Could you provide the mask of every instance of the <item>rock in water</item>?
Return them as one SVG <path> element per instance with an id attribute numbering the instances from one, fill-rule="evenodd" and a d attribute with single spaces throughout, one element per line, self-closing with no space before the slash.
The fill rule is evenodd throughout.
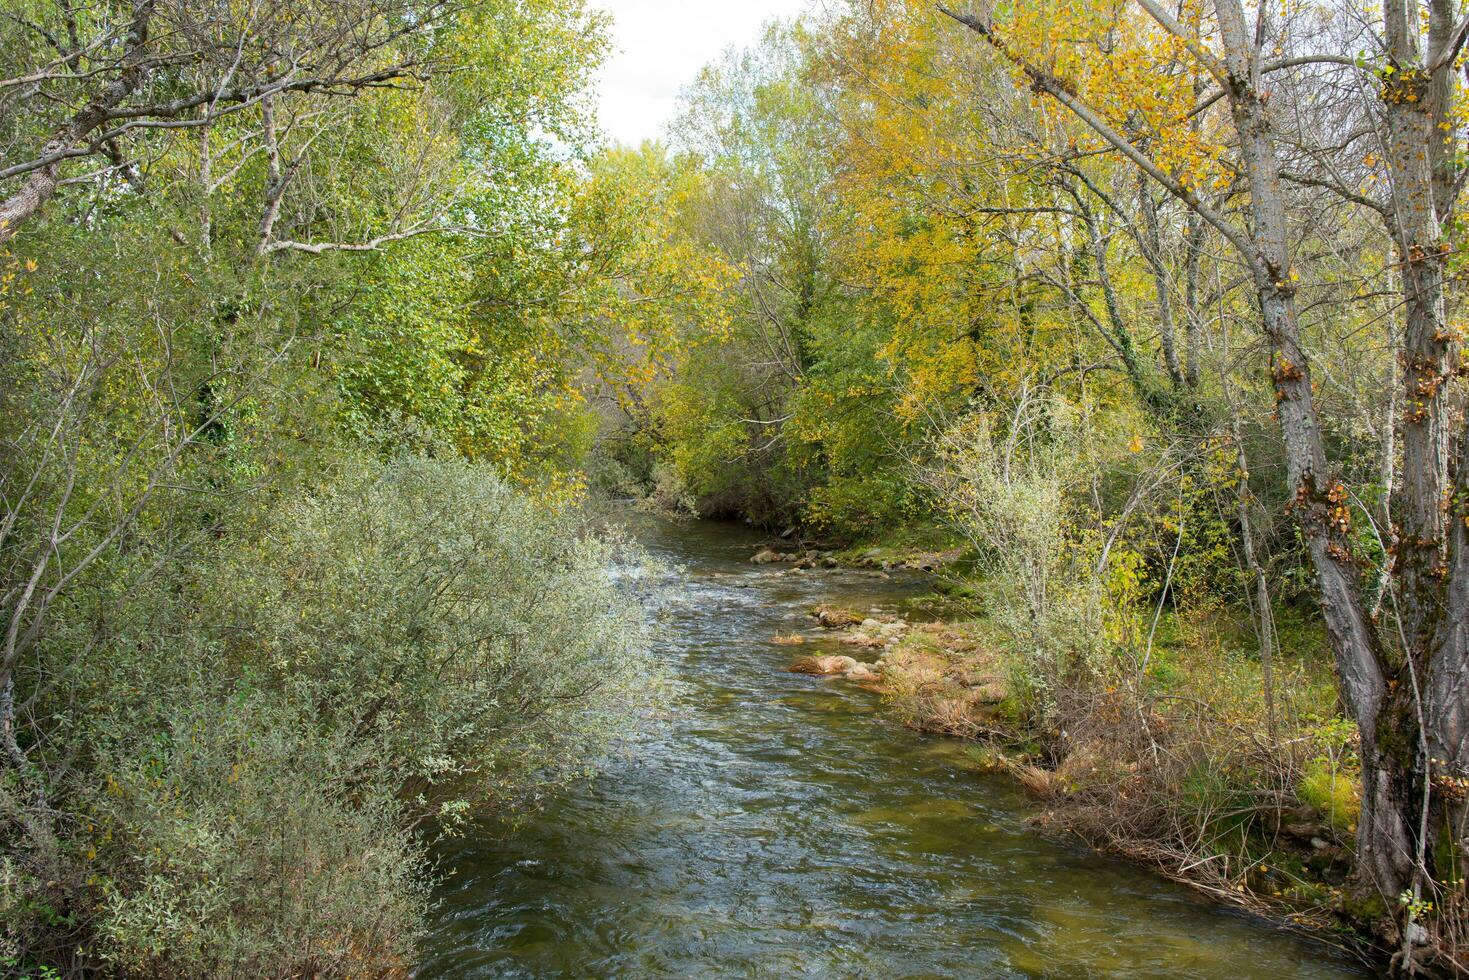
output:
<path id="1" fill-rule="evenodd" d="M 823 627 L 830 629 L 844 628 L 858 624 L 862 620 L 859 616 L 849 610 L 823 605 L 816 608 L 815 615 Z"/>
<path id="2" fill-rule="evenodd" d="M 848 674 L 860 665 L 853 657 L 835 655 L 802 658 L 788 668 L 788 672 L 818 675 Z"/>

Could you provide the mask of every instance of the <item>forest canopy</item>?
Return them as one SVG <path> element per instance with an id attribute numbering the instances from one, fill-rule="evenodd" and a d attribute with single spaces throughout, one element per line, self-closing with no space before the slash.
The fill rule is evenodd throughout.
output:
<path id="1" fill-rule="evenodd" d="M 1085 834 L 1226 893 L 1258 881 L 1259 843 L 1304 806 L 1351 877 L 1280 898 L 1368 928 L 1403 968 L 1465 969 L 1469 750 L 1469 478 L 1462 319 L 1466 13 L 1456 0 L 1258 4 L 1202 2 L 831 3 L 708 65 L 686 90 L 665 142 L 609 148 L 595 126 L 590 87 L 609 46 L 606 16 L 581 0 L 18 0 L 0 14 L 0 958 L 5 969 L 150 975 L 346 975 L 410 968 L 425 901 L 431 838 L 586 770 L 657 689 L 647 616 L 614 566 L 637 557 L 587 521 L 582 502 L 609 494 L 883 557 L 917 548 L 948 553 L 950 584 L 1003 663 L 1006 724 L 1062 774 L 1072 732 L 1123 765 L 1049 779 Z M 283 866 L 301 868 L 282 898 L 259 883 Z M 915 690 L 906 707 L 932 718 L 942 698 Z"/>

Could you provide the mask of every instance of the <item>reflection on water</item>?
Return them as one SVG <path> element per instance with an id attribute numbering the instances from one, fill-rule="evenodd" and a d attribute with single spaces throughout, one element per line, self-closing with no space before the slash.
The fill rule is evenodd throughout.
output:
<path id="1" fill-rule="evenodd" d="M 809 609 L 818 600 L 889 611 L 922 594 L 921 580 L 850 570 L 791 572 L 748 564 L 752 536 L 735 526 L 630 517 L 644 546 L 675 569 L 659 600 L 669 623 L 666 655 L 677 681 L 670 718 L 654 724 L 594 782 L 574 787 L 509 836 L 491 825 L 444 848 L 445 880 L 418 977 L 707 976 L 916 977 L 1336 977 L 1366 975 L 1332 951 L 1208 903 L 1182 888 L 1026 828 L 1028 805 L 1008 782 L 974 772 L 955 741 L 919 738 L 878 715 L 874 695 L 841 682 L 784 673 L 793 651 L 766 643 L 771 635 L 810 628 Z"/>

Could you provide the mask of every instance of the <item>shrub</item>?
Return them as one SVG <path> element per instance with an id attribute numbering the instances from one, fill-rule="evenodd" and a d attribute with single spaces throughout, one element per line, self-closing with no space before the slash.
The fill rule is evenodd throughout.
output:
<path id="1" fill-rule="evenodd" d="M 358 461 L 317 493 L 294 495 L 191 554 L 124 556 L 58 616 L 47 637 L 47 677 L 25 679 L 24 692 L 54 734 L 31 755 L 53 779 L 52 804 L 66 809 L 53 870 L 39 878 L 8 858 L 0 867 L 0 966 L 38 969 L 47 962 L 126 975 L 183 977 L 383 976 L 406 971 L 421 921 L 428 878 L 422 854 L 432 832 L 448 832 L 486 806 L 505 806 L 586 769 L 650 693 L 649 636 L 641 605 L 617 572 L 620 546 L 569 515 L 546 509 L 484 468 L 456 460 L 404 458 L 385 463 Z M 0 784 L 0 820 L 11 820 L 6 788 Z"/>
<path id="2" fill-rule="evenodd" d="M 925 479 L 953 526 L 974 548 L 985 576 L 985 599 L 990 618 L 1011 648 L 1009 684 L 1042 721 L 1055 712 L 1055 693 L 1074 673 L 1088 669 L 1098 651 L 1103 622 L 1100 584 L 1075 547 L 1068 517 L 1068 466 L 1080 439 L 1068 406 L 1059 401 L 1024 397 L 1000 427 L 985 413 L 974 413 L 943 432 Z"/>
<path id="3" fill-rule="evenodd" d="M 425 864 L 401 806 L 358 744 L 342 734 L 321 734 L 307 717 L 265 694 L 242 695 L 227 704 L 214 704 L 204 691 L 182 692 L 169 729 L 156 733 L 153 751 L 116 760 L 91 811 L 101 830 L 101 863 L 112 870 L 103 880 L 97 928 L 100 957 L 117 973 L 140 976 L 251 977 L 352 974 L 369 965 L 378 975 L 408 966 L 426 898 Z"/>
<path id="4" fill-rule="evenodd" d="M 486 469 L 468 463 L 411 458 L 365 469 L 347 483 L 284 507 L 255 542 L 234 550 L 208 596 L 229 628 L 220 638 L 230 660 L 265 687 L 315 710 L 322 726 L 376 741 L 385 767 L 400 775 L 408 792 L 439 797 L 447 806 L 510 793 L 578 768 L 638 703 L 651 670 L 642 608 L 613 581 L 614 545 L 535 504 Z"/>

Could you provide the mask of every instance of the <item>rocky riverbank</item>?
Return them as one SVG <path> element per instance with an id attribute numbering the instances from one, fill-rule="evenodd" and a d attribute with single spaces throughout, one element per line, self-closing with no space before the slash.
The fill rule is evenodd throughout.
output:
<path id="1" fill-rule="evenodd" d="M 958 560 L 962 552 L 960 548 L 934 549 L 878 547 L 858 547 L 842 549 L 788 544 L 778 541 L 761 548 L 752 556 L 751 562 L 761 565 L 786 565 L 792 570 L 844 567 L 877 569 L 886 571 L 896 569 L 935 572 Z"/>

